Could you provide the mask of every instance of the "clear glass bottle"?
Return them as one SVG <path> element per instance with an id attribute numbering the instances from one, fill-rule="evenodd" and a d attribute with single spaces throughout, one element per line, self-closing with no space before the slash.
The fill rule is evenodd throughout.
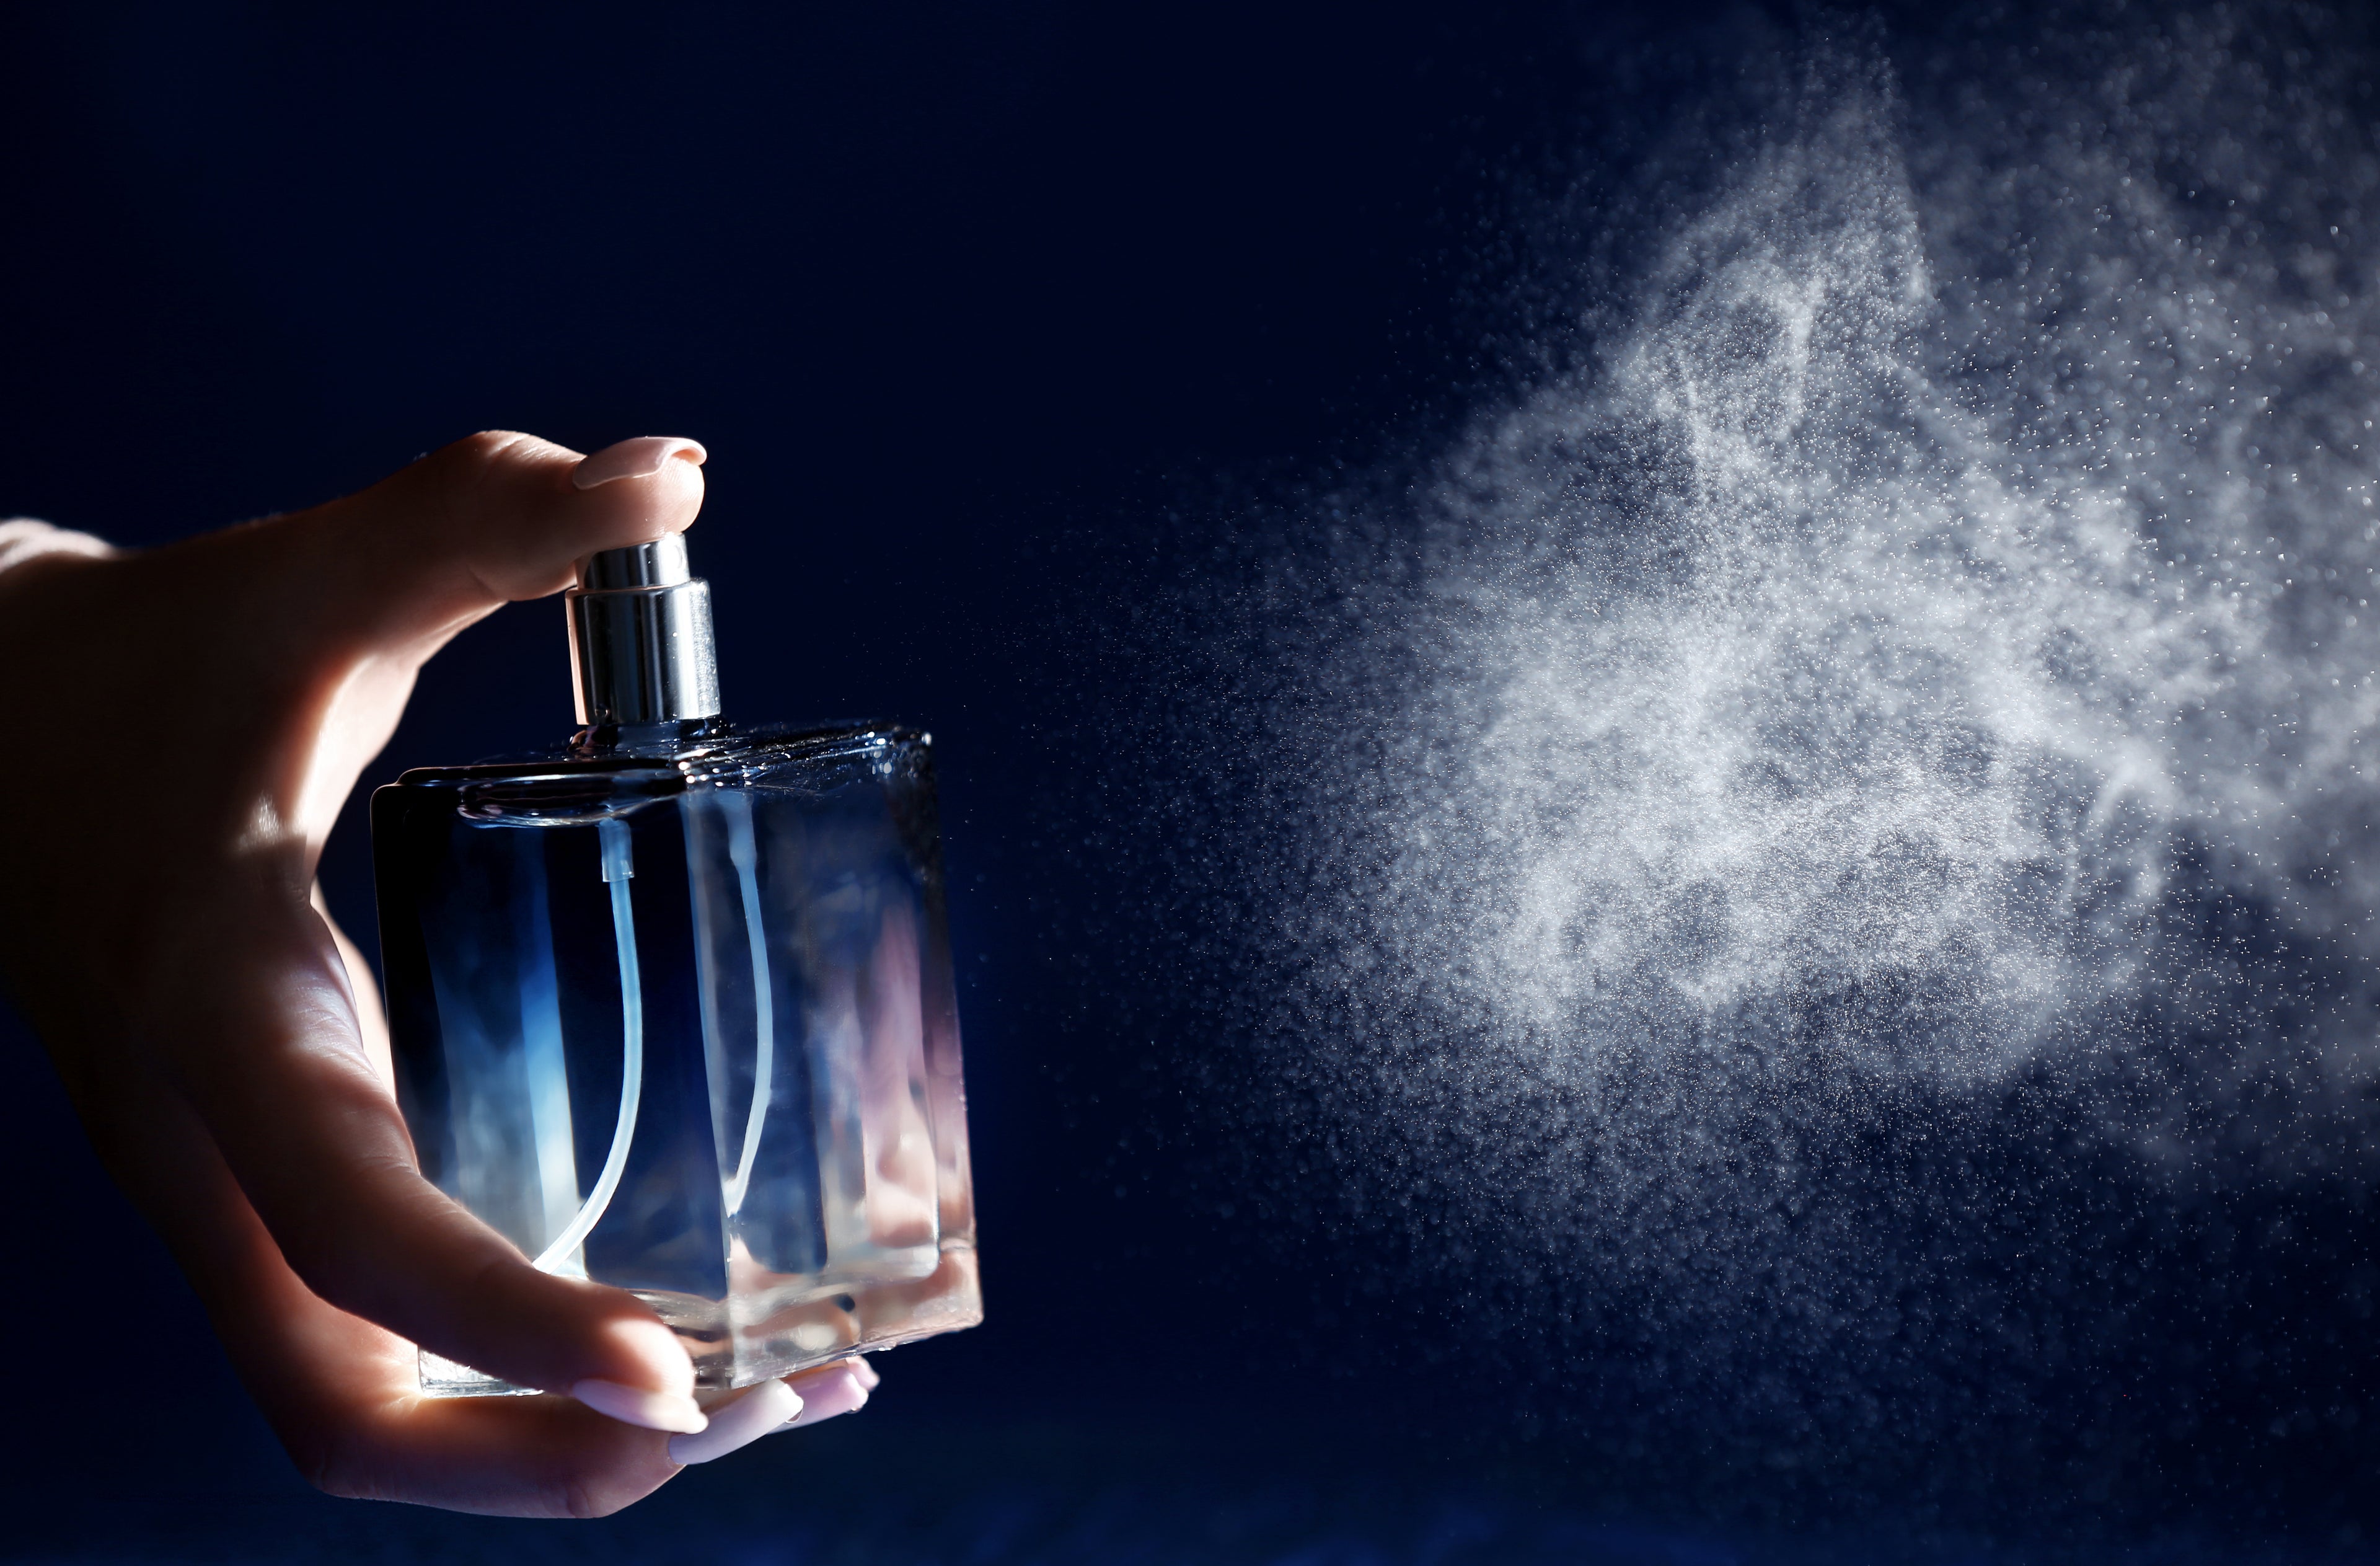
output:
<path id="1" fill-rule="evenodd" d="M 589 557 L 567 600 L 581 732 L 568 746 L 516 761 L 409 771 L 372 797 L 372 826 L 384 972 L 401 1099 L 427 1176 L 547 1269 L 633 1290 L 679 1332 L 704 1388 L 740 1387 L 844 1356 L 977 1324 L 980 1309 L 953 969 L 947 944 L 929 736 L 881 722 L 739 730 L 720 720 L 707 584 L 690 576 L 682 538 Z M 518 1389 L 424 1353 L 423 1390 L 453 1396 Z"/>

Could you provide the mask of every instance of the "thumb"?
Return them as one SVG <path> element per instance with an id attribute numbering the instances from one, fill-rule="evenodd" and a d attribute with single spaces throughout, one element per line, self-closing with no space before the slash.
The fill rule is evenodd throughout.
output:
<path id="1" fill-rule="evenodd" d="M 650 540 L 690 526 L 702 503 L 704 447 L 682 437 L 639 437 L 588 455 L 517 432 L 481 432 L 429 455 L 376 485 L 341 500 L 64 571 L 22 566 L 11 579 L 42 579 L 41 593 L 18 592 L 10 613 L 31 665 L 23 672 L 66 701 L 96 710 L 156 713 L 209 706 L 208 721 L 305 726 L 310 698 L 325 698 L 369 663 L 407 689 L 415 670 L 459 630 L 508 601 L 547 595 L 570 584 L 573 562 L 594 552 Z M 95 638 L 79 631 L 117 621 L 135 634 Z M 240 740 L 251 747 L 273 736 L 247 734 Z"/>
<path id="2" fill-rule="evenodd" d="M 679 437 L 638 437 L 589 455 L 518 432 L 482 432 L 432 453 L 368 490 L 273 523 L 299 535 L 287 542 L 315 586 L 316 630 L 361 652 L 409 654 L 416 666 L 457 631 L 506 602 L 546 596 L 570 584 L 574 562 L 594 552 L 650 540 L 689 527 L 702 504 L 704 447 Z"/>
<path id="3" fill-rule="evenodd" d="M 421 664 L 458 632 L 508 601 L 548 595 L 570 584 L 574 561 L 599 551 L 650 540 L 689 527 L 702 503 L 704 447 L 682 437 L 637 437 L 589 455 L 518 432 L 484 432 L 443 447 L 367 490 L 324 504 L 188 540 L 127 562 L 183 653 L 170 671 L 143 657 L 123 674 L 128 686 L 169 680 L 225 693 L 210 716 L 242 758 L 233 814 L 281 823 L 303 848 L 304 876 L 361 769 L 390 739 Z M 114 704 L 130 711 L 157 704 L 128 697 Z"/>

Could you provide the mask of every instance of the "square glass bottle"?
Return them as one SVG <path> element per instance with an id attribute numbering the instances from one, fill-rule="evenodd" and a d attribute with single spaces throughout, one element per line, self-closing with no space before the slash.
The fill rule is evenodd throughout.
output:
<path id="1" fill-rule="evenodd" d="M 740 1387 L 852 1354 L 976 1324 L 980 1317 L 953 977 L 948 947 L 929 736 L 880 722 L 737 730 L 719 720 L 706 584 L 688 576 L 682 539 L 590 557 L 568 600 L 582 732 L 569 747 L 517 761 L 411 771 L 373 795 L 372 826 L 385 978 L 401 1100 L 427 1176 L 547 1269 L 633 1290 L 678 1332 L 705 1388 Z M 424 1353 L 423 1390 L 448 1395 L 520 1390 Z"/>

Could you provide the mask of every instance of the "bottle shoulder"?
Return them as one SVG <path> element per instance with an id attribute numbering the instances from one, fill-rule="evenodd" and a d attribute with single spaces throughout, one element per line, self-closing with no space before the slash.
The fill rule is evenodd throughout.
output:
<path id="1" fill-rule="evenodd" d="M 745 787 L 825 788 L 848 776 L 922 774 L 928 770 L 931 734 L 888 720 L 734 727 L 723 723 L 692 724 L 652 744 L 603 747 L 588 743 L 588 735 L 543 750 L 458 766 L 412 769 L 375 793 L 375 811 L 414 799 L 455 808 L 468 819 L 525 824 L 551 824 L 602 819 L 692 790 Z"/>

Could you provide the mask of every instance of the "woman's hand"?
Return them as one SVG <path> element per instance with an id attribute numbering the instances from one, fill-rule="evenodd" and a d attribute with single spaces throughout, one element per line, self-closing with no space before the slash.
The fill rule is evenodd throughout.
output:
<path id="1" fill-rule="evenodd" d="M 778 1426 L 795 1402 L 769 1383 L 703 1427 L 686 1353 L 646 1305 L 625 1292 L 536 1271 L 516 1247 L 423 1180 L 392 1092 L 385 1027 L 366 966 L 326 916 L 312 883 L 322 843 L 363 767 L 391 736 L 420 665 L 459 631 L 506 602 L 559 591 L 578 557 L 686 528 L 699 510 L 703 448 L 688 440 L 637 439 L 587 457 L 525 435 L 494 433 L 458 442 L 358 495 L 140 553 L 39 558 L 0 575 L 0 665 L 8 686 L 56 719 L 43 765 L 0 768 L 0 973 L 40 1032 L 103 1160 L 177 1254 L 244 1379 L 308 1478 L 330 1492 L 510 1514 L 595 1516 L 641 1498 L 691 1462 Z M 416 1343 L 516 1383 L 577 1396 L 426 1400 L 416 1387 Z M 862 1402 L 874 1376 L 855 1362 L 796 1380 L 808 1423 Z M 72 749 L 77 726 L 111 739 L 83 760 Z"/>

